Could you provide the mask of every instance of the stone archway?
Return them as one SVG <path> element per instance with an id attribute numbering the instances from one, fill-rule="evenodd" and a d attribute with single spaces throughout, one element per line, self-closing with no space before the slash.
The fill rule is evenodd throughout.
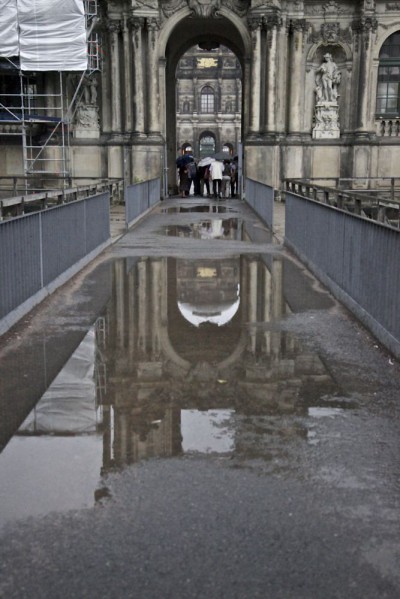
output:
<path id="1" fill-rule="evenodd" d="M 221 10 L 218 18 L 200 15 L 190 16 L 183 14 L 181 19 L 171 24 L 170 28 L 166 27 L 165 35 L 160 35 L 160 65 L 165 66 L 164 74 L 160 78 L 160 97 L 162 102 L 165 97 L 165 122 L 161 128 L 165 135 L 169 178 L 168 187 L 173 190 L 176 183 L 174 164 L 176 157 L 176 105 L 175 74 L 178 62 L 187 50 L 197 44 L 210 48 L 222 45 L 230 49 L 236 56 L 241 64 L 243 93 L 242 98 L 242 140 L 249 128 L 249 116 L 248 112 L 249 100 L 245 95 L 249 93 L 250 85 L 250 71 L 248 67 L 251 48 L 250 37 L 247 30 L 243 25 L 243 21 L 227 11 Z"/>

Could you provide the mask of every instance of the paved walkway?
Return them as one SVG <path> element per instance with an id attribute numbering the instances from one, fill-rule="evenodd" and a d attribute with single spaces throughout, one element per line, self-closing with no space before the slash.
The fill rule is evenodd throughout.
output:
<path id="1" fill-rule="evenodd" d="M 7 599 L 76 599 L 182 599 L 398 599 L 400 595 L 400 493 L 399 489 L 400 371 L 398 364 L 276 239 L 282 239 L 284 206 L 276 204 L 277 225 L 274 237 L 242 201 L 218 202 L 171 198 L 113 244 L 101 256 L 48 299 L 2 339 L 0 350 L 0 440 L 5 447 L 0 457 L 0 597 Z M 90 399 L 73 434 L 65 434 L 68 423 L 78 418 L 80 401 Z M 75 406 L 71 414 L 64 406 L 45 412 L 60 395 Z M 211 321 L 228 307 L 236 310 L 225 323 Z M 114 212 L 113 232 L 118 237 L 122 219 L 120 210 Z M 71 374 L 73 364 L 82 375 L 80 384 Z M 82 363 L 82 341 L 91 349 Z M 66 418 L 57 430 L 58 417 L 66 412 Z M 41 417 L 47 432 L 38 433 Z"/>

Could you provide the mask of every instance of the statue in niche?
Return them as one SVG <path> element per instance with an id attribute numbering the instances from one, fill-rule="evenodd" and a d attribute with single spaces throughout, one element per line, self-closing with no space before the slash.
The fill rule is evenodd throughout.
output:
<path id="1" fill-rule="evenodd" d="M 341 73 L 338 69 L 336 64 L 333 60 L 331 53 L 326 53 L 323 58 L 324 60 L 320 67 L 316 70 L 316 89 L 317 101 L 318 103 L 322 102 L 337 103 L 338 93 L 338 86 L 341 80 Z"/>
<path id="2" fill-rule="evenodd" d="M 189 100 L 188 102 L 187 100 L 183 102 L 183 112 L 185 113 L 189 113 L 190 111 L 190 105 Z"/>
<path id="3" fill-rule="evenodd" d="M 98 82 L 95 76 L 85 76 L 83 83 L 83 96 L 84 104 L 88 106 L 90 105 L 94 106 L 97 105 L 97 88 Z"/>

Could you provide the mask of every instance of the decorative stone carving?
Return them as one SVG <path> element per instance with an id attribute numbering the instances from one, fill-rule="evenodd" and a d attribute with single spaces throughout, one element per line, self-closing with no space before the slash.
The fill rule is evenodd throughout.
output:
<path id="1" fill-rule="evenodd" d="M 363 34 L 366 34 L 363 41 L 365 50 L 369 50 L 370 40 L 370 34 L 376 33 L 378 26 L 378 22 L 376 18 L 368 16 L 364 16 L 359 19 L 352 22 L 352 30 L 359 34 L 356 40 L 356 50 L 360 49 L 359 48 L 359 42 L 358 37 Z"/>
<path id="2" fill-rule="evenodd" d="M 316 85 L 315 90 L 317 102 L 315 107 L 313 137 L 314 139 L 335 138 L 339 138 L 340 134 L 338 98 L 338 85 L 340 84 L 341 74 L 332 58 L 332 54 L 328 53 L 324 55 L 324 59 L 321 65 L 316 71 L 315 81 Z"/>
<path id="3" fill-rule="evenodd" d="M 80 103 L 77 108 L 75 120 L 74 134 L 75 138 L 98 138 L 100 134 L 99 119 L 99 110 L 97 106 L 91 105 L 87 105 Z"/>
<path id="4" fill-rule="evenodd" d="M 147 9 L 158 10 L 158 0 L 132 0 L 132 9 L 134 10 L 143 9 Z"/>
<path id="5" fill-rule="evenodd" d="M 238 15 L 238 16 L 243 17 L 245 16 L 248 10 L 248 4 L 247 0 L 222 0 L 222 5 Z"/>
<path id="6" fill-rule="evenodd" d="M 107 24 L 107 29 L 109 33 L 114 34 L 119 34 L 122 30 L 121 20 L 109 20 Z"/>
<path id="7" fill-rule="evenodd" d="M 338 42 L 351 43 L 352 39 L 352 34 L 350 28 L 342 30 L 339 22 L 332 22 L 328 23 L 324 23 L 321 25 L 320 32 L 313 30 L 308 39 L 310 43 L 318 44 L 322 42 L 324 44 L 337 44 Z"/>
<path id="8" fill-rule="evenodd" d="M 194 16 L 206 18 L 216 16 L 218 12 L 221 7 L 221 0 L 186 0 L 189 8 Z"/>
<path id="9" fill-rule="evenodd" d="M 340 129 L 338 108 L 338 104 L 321 103 L 323 104 L 316 104 L 314 118 L 313 139 L 338 139 L 340 136 Z"/>
<path id="10" fill-rule="evenodd" d="M 174 13 L 178 12 L 182 7 L 183 5 L 182 0 L 161 0 L 161 11 L 164 17 L 167 18 L 171 17 Z"/>
<path id="11" fill-rule="evenodd" d="M 386 11 L 396 11 L 400 10 L 400 2 L 390 2 L 392 3 L 387 3 L 385 7 L 386 9 Z"/>

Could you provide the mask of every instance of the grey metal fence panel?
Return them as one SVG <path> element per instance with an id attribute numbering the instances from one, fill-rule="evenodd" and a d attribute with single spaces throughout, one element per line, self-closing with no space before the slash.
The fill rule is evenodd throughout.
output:
<path id="1" fill-rule="evenodd" d="M 154 179 L 126 186 L 125 195 L 125 216 L 127 227 L 137 218 L 151 207 L 155 205 L 160 201 L 161 183 L 160 178 Z"/>
<path id="2" fill-rule="evenodd" d="M 42 213 L 43 265 L 43 280 L 45 286 L 62 273 L 85 256 L 86 252 L 85 232 L 86 228 L 85 219 L 85 201 L 81 200 L 58 207 L 53 208 Z"/>
<path id="3" fill-rule="evenodd" d="M 110 236 L 109 211 L 109 192 L 63 205 L 54 208 L 20 217 L 7 221 L 0 222 L 0 320 L 6 316 L 74 265 L 108 240 Z"/>
<path id="4" fill-rule="evenodd" d="M 363 321 L 362 313 L 366 313 L 365 321 L 370 317 L 391 336 L 400 342 L 400 320 L 397 313 L 397 307 L 400 302 L 400 275 L 398 265 L 398 258 L 400 254 L 400 231 L 391 228 L 375 221 L 365 219 L 288 192 L 286 198 L 285 239 L 299 254 L 317 274 L 321 273 L 326 284 L 330 281 L 340 288 L 351 301 L 351 305 L 356 304 L 361 310 L 354 310 Z"/>
<path id="5" fill-rule="evenodd" d="M 272 228 L 273 225 L 274 190 L 271 186 L 246 178 L 245 183 L 245 193 L 246 201 L 255 211 L 266 224 Z"/>
<path id="6" fill-rule="evenodd" d="M 110 196 L 108 192 L 85 199 L 86 213 L 86 253 L 89 253 L 108 240 L 110 236 Z"/>
<path id="7" fill-rule="evenodd" d="M 28 216 L 24 216 L 8 221 L 0 222 L 0 319 L 7 315 L 13 309 L 24 302 L 41 288 L 42 281 L 41 274 L 41 245 L 40 214 L 33 214 Z"/>
<path id="8" fill-rule="evenodd" d="M 161 181 L 159 178 L 151 180 L 148 182 L 149 188 L 149 206 L 153 206 L 159 202 L 160 201 L 161 193 Z"/>

